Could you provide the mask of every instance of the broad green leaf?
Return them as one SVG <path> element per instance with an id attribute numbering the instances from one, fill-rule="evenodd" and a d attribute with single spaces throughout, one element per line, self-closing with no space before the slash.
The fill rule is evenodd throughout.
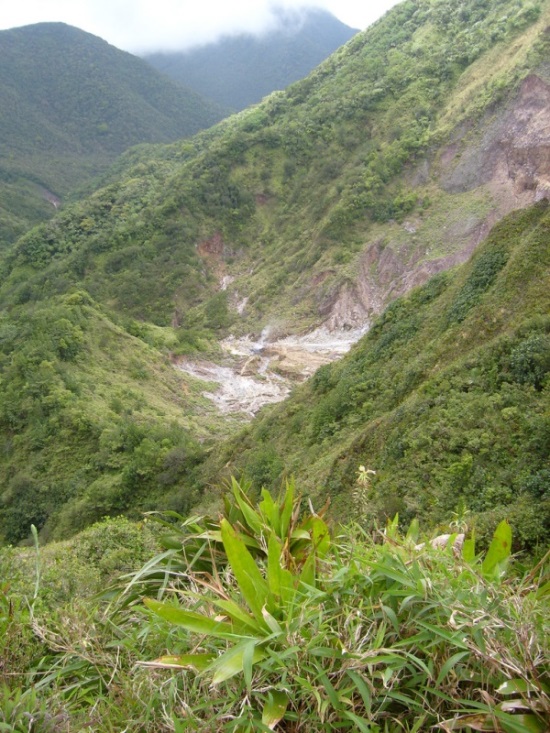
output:
<path id="1" fill-rule="evenodd" d="M 519 678 L 517 679 L 507 680 L 499 686 L 496 692 L 501 695 L 511 695 L 520 693 L 521 694 L 531 692 L 540 692 L 542 690 L 548 693 L 548 689 L 542 684 L 540 688 L 524 679 Z"/>
<path id="2" fill-rule="evenodd" d="M 548 581 L 542 586 L 536 590 L 535 595 L 536 599 L 539 600 L 546 596 L 550 594 L 550 581 Z"/>
<path id="3" fill-rule="evenodd" d="M 370 715 L 372 703 L 372 694 L 367 684 L 358 672 L 347 669 L 346 674 L 352 680 L 363 701 L 367 714 Z"/>
<path id="4" fill-rule="evenodd" d="M 501 575 L 510 556 L 511 552 L 512 537 L 511 528 L 507 521 L 503 520 L 496 529 L 492 540 L 482 565 L 482 573 L 486 578 L 497 579 Z"/>
<path id="5" fill-rule="evenodd" d="M 151 662 L 143 662 L 141 666 L 164 668 L 172 668 L 177 669 L 188 668 L 192 668 L 198 671 L 204 671 L 211 663 L 216 656 L 213 654 L 203 654 L 168 655 L 159 658 Z"/>
<path id="6" fill-rule="evenodd" d="M 231 617 L 234 626 L 235 632 L 242 632 L 245 628 L 249 634 L 252 631 L 257 632 L 264 628 L 259 626 L 255 618 L 246 610 L 241 607 L 235 601 L 222 599 L 208 601 Z"/>
<path id="7" fill-rule="evenodd" d="M 227 557 L 243 598 L 258 621 L 263 622 L 262 608 L 268 604 L 269 596 L 268 585 L 251 555 L 239 535 L 226 519 L 221 520 L 221 529 L 223 542 Z"/>
<path id="8" fill-rule="evenodd" d="M 268 552 L 267 579 L 270 591 L 276 599 L 278 599 L 285 604 L 291 601 L 295 595 L 295 588 L 294 577 L 290 571 L 283 566 L 283 546 L 280 540 L 276 536 L 272 531 L 268 539 Z"/>
<path id="9" fill-rule="evenodd" d="M 268 554 L 267 577 L 269 588 L 272 594 L 277 597 L 281 597 L 281 566 L 282 544 L 272 531 L 269 536 L 268 541 Z"/>
<path id="10" fill-rule="evenodd" d="M 222 544 L 222 535 L 220 530 L 208 530 L 197 536 L 198 538 L 216 542 Z M 260 543 L 254 538 L 246 534 L 242 534 L 241 537 L 242 540 L 246 546 L 256 549 L 261 549 Z"/>
<path id="11" fill-rule="evenodd" d="M 387 630 L 387 626 L 385 622 L 382 622 L 378 628 L 376 636 L 373 644 L 372 645 L 372 649 L 378 649 L 382 647 L 384 638 Z"/>
<path id="12" fill-rule="evenodd" d="M 419 522 L 417 518 L 414 518 L 411 522 L 407 531 L 406 540 L 417 543 L 419 538 L 420 532 Z"/>
<path id="13" fill-rule="evenodd" d="M 315 555 L 311 552 L 307 557 L 303 565 L 302 569 L 300 573 L 300 583 L 310 586 L 315 587 Z"/>
<path id="14" fill-rule="evenodd" d="M 282 506 L 281 517 L 280 536 L 283 541 L 287 538 L 291 524 L 292 517 L 294 509 L 294 485 L 293 481 L 288 481 L 286 485 L 284 498 Z"/>
<path id="15" fill-rule="evenodd" d="M 494 713 L 498 720 L 502 722 L 502 728 L 508 733 L 548 733 L 547 721 L 545 722 L 542 718 L 530 713 L 513 714 L 511 715 L 496 709 Z"/>
<path id="16" fill-rule="evenodd" d="M 388 538 L 393 539 L 398 539 L 399 537 L 398 526 L 399 528 L 399 516 L 397 513 L 392 520 L 388 519 L 386 525 L 385 534 Z"/>
<path id="17" fill-rule="evenodd" d="M 262 714 L 262 723 L 273 731 L 276 725 L 282 720 L 286 712 L 289 700 L 287 694 L 281 691 L 273 690 L 268 693 L 268 698 L 264 706 Z"/>
<path id="18" fill-rule="evenodd" d="M 315 516 L 310 519 L 308 523 L 310 529 L 313 546 L 315 553 L 318 558 L 325 558 L 330 548 L 330 532 L 326 523 L 319 517 Z"/>
<path id="19" fill-rule="evenodd" d="M 473 564 L 476 558 L 475 551 L 475 533 L 473 531 L 472 535 L 464 541 L 462 549 L 462 557 L 465 562 L 469 564 Z"/>
<path id="20" fill-rule="evenodd" d="M 217 636 L 221 638 L 234 637 L 234 629 L 231 624 L 213 619 L 203 615 L 170 605 L 145 597 L 144 602 L 147 607 L 156 614 L 173 624 L 182 626 L 189 631 L 201 634 Z"/>
<path id="21" fill-rule="evenodd" d="M 262 531 L 262 524 L 261 519 L 255 509 L 252 507 L 248 498 L 234 477 L 232 480 L 232 488 L 235 499 L 240 509 L 248 527 L 250 528 L 255 535 L 259 537 Z"/>
<path id="22" fill-rule="evenodd" d="M 259 504 L 259 508 L 266 521 L 266 523 L 279 537 L 281 534 L 281 517 L 279 507 L 275 502 L 271 494 L 267 489 L 263 488 L 261 492 L 262 500 Z"/>
<path id="23" fill-rule="evenodd" d="M 283 631 L 280 625 L 276 619 L 267 611 L 264 606 L 263 612 L 263 616 L 266 623 L 269 628 L 274 635 L 282 635 Z"/>
<path id="24" fill-rule="evenodd" d="M 305 529 L 301 528 L 296 528 L 291 534 L 290 539 L 293 541 L 305 540 L 310 541 L 311 537 L 310 533 Z"/>
<path id="25" fill-rule="evenodd" d="M 265 651 L 256 645 L 256 640 L 248 638 L 243 640 L 220 656 L 210 665 L 208 669 L 215 672 L 212 679 L 212 684 L 218 684 L 244 671 L 243 670 L 245 653 L 248 648 L 248 654 L 250 654 L 250 646 L 253 646 L 252 659 L 252 665 L 265 658 Z"/>

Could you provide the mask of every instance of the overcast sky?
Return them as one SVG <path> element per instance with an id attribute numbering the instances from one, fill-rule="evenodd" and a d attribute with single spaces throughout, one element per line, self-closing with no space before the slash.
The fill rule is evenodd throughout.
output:
<path id="1" fill-rule="evenodd" d="M 221 35 L 244 31 L 259 32 L 273 26 L 272 0 L 0 0 L 0 30 L 44 21 L 62 21 L 99 36 L 121 49 L 136 53 L 157 50 L 175 50 L 215 40 Z M 396 0 L 277 0 L 276 5 L 297 8 L 306 5 L 326 8 L 348 26 L 364 29 L 399 1 Z"/>

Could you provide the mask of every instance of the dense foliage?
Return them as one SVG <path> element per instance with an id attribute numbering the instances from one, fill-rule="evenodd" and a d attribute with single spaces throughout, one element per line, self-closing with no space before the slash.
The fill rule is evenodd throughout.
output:
<path id="1" fill-rule="evenodd" d="M 349 493 L 355 482 L 357 465 L 366 464 L 377 472 L 364 507 L 366 525 L 399 512 L 405 522 L 416 516 L 429 523 L 449 522 L 453 512 L 469 512 L 480 533 L 486 536 L 498 518 L 508 517 L 513 525 L 517 546 L 544 549 L 550 538 L 550 425 L 549 421 L 550 325 L 550 215 L 547 201 L 531 209 L 515 213 L 499 224 L 469 263 L 454 273 L 440 274 L 408 296 L 394 302 L 346 358 L 322 368 L 286 402 L 270 410 L 214 456 L 215 466 L 243 470 L 258 484 L 277 485 L 284 472 L 295 474 L 314 495 L 331 496 L 342 515 L 347 515 Z"/>
<path id="2" fill-rule="evenodd" d="M 191 91 L 173 83 L 140 59 L 114 48 L 97 37 L 60 23 L 44 23 L 0 32 L 0 104 L 2 111 L 0 122 L 0 247 L 41 219 L 51 216 L 63 197 L 105 171 L 118 155 L 130 146 L 140 143 L 167 142 L 189 136 L 219 120 L 223 114 L 216 105 L 207 102 Z"/>
<path id="3" fill-rule="evenodd" d="M 312 509 L 303 512 L 290 484 L 277 500 L 266 491 L 257 505 L 235 481 L 222 518 L 185 520 L 167 516 L 159 518 L 165 534 L 118 519 L 92 527 L 72 542 L 38 551 L 0 553 L 0 570 L 12 572 L 13 586 L 0 588 L 0 641 L 3 657 L 11 662 L 9 674 L 0 666 L 1 691 L 0 722 L 9 731 L 31 730 L 77 732 L 84 726 L 113 732 L 224 731 L 312 731 L 319 733 L 342 729 L 370 732 L 480 730 L 502 733 L 543 732 L 549 715 L 547 638 L 548 626 L 548 568 L 544 561 L 528 571 L 516 565 L 505 580 L 510 559 L 511 531 L 506 521 L 498 525 L 487 553 L 476 557 L 474 539 L 452 534 L 443 548 L 419 542 L 418 524 L 402 537 L 396 519 L 371 537 L 352 525 L 333 532 L 326 520 Z M 137 568 L 158 541 L 167 548 L 114 585 L 108 602 L 90 596 L 97 584 L 123 571 Z M 147 613 L 140 599 L 144 589 L 157 597 L 146 599 Z M 91 576 L 85 572 L 89 564 L 98 570 Z M 86 599 L 85 603 L 72 600 L 74 593 Z M 58 567 L 61 556 L 72 560 Z"/>
<path id="4" fill-rule="evenodd" d="M 515 268 L 511 241 L 476 260 L 473 274 L 437 322 L 430 317 L 424 330 L 416 298 L 428 298 L 439 309 L 457 288 L 442 277 L 408 303 L 401 301 L 372 332 L 373 351 L 364 362 L 362 345 L 349 362 L 325 368 L 302 394 L 315 396 L 289 419 L 265 418 L 240 443 L 241 458 L 229 447 L 199 474 L 195 464 L 208 445 L 196 445 L 220 427 L 196 392 L 171 370 L 170 355 L 210 348 L 227 332 L 257 332 L 272 324 L 281 331 L 305 329 L 320 322 L 342 291 L 351 286 L 371 244 L 387 259 L 400 255 L 403 267 L 433 265 L 434 270 L 472 244 L 461 224 L 472 219 L 481 228 L 496 205 L 484 187 L 450 192 L 437 177 L 437 161 L 460 124 L 485 130 L 515 97 L 526 75 L 544 72 L 549 6 L 510 0 L 491 2 L 405 2 L 337 52 L 306 79 L 189 140 L 164 147 L 142 146 L 124 153 L 91 196 L 61 210 L 54 219 L 26 233 L 0 256 L 0 304 L 1 528 L 3 539 L 14 543 L 26 537 L 32 519 L 45 536 L 62 537 L 105 515 L 161 505 L 185 509 L 229 459 L 260 483 L 277 481 L 282 470 L 311 472 L 307 487 L 336 497 L 351 486 L 356 463 L 377 469 L 371 507 L 374 516 L 399 509 L 407 521 L 417 512 L 434 522 L 446 519 L 462 493 L 476 516 L 514 504 L 516 541 L 533 550 L 545 535 L 546 419 L 546 328 L 529 297 L 515 298 L 503 279 Z M 512 339 L 500 357 L 479 352 L 484 364 L 454 361 L 453 353 L 465 355 L 471 344 L 463 334 L 485 322 L 485 298 L 503 292 L 496 306 L 509 318 L 501 336 Z M 441 374 L 453 369 L 426 406 L 420 388 L 428 369 L 439 370 L 437 344 L 441 342 Z M 539 287 L 531 269 L 518 287 L 527 294 Z M 77 35 L 78 31 L 49 25 L 42 32 Z M 416 399 L 434 424 L 408 409 Z M 437 455 L 441 424 L 451 435 Z M 403 216 L 415 215 L 414 236 L 404 227 Z M 85 56 L 86 44 L 75 49 L 76 67 Z M 403 414 L 408 429 L 419 431 L 401 438 Z M 442 221 L 451 222 L 448 237 L 441 238 Z M 463 369 L 477 369 L 472 387 Z M 435 175 L 416 177 L 425 164 Z M 403 457 L 410 457 L 410 476 L 403 467 Z M 365 277 L 377 278 L 375 263 Z M 479 415 L 492 422 L 480 429 Z M 503 419 L 514 432 L 501 430 Z"/>
<path id="5" fill-rule="evenodd" d="M 208 403 L 158 349 L 170 345 L 165 332 L 140 329 L 132 336 L 132 323 L 116 324 L 84 293 L 76 292 L 33 308 L 15 309 L 0 319 L 0 542 L 17 543 L 29 535 L 31 522 L 48 538 L 68 536 L 104 516 L 125 512 L 139 517 L 139 510 L 160 505 L 186 511 L 197 497 L 191 488 L 193 470 L 203 451 L 199 442 L 205 435 L 215 434 L 219 426 Z"/>
<path id="6" fill-rule="evenodd" d="M 146 60 L 159 70 L 184 85 L 193 89 L 202 96 L 234 111 L 243 109 L 257 102 L 275 90 L 281 90 L 309 74 L 313 69 L 352 37 L 356 31 L 342 23 L 328 12 L 317 8 L 305 8 L 296 10 L 274 6 L 273 13 L 275 27 L 258 36 L 247 34 L 223 37 L 216 42 L 181 52 L 160 52 L 145 56 Z"/>
<path id="7" fill-rule="evenodd" d="M 211 442 L 231 428 L 200 393 L 202 386 L 173 369 L 173 355 L 208 349 L 230 328 L 244 333 L 277 322 L 281 332 L 316 325 L 363 266 L 365 279 L 375 282 L 378 264 L 360 258 L 366 253 L 440 269 L 468 247 L 463 220 L 483 225 L 498 208 L 479 171 L 453 187 L 444 185 L 437 168 L 451 141 L 468 158 L 472 136 L 482 137 L 512 101 L 525 76 L 545 73 L 550 4 L 509 0 L 407 0 L 297 84 L 192 139 L 164 147 L 142 146 L 123 155 L 91 196 L 62 210 L 53 220 L 29 231 L 0 255 L 0 730 L 17 733 L 98 731 L 147 733 L 359 730 L 365 733 L 474 730 L 508 733 L 543 733 L 550 714 L 548 660 L 550 497 L 550 210 L 547 200 L 502 219 L 469 262 L 394 301 L 345 359 L 322 368 L 285 403 L 267 410 L 227 442 Z M 216 489 L 221 475 L 248 474 L 220 503 Z M 296 497 L 292 481 L 274 498 L 284 474 L 294 474 L 308 499 L 307 511 Z M 188 516 L 197 499 L 219 516 Z M 1 224 L 7 231 L 20 225 L 15 216 Z M 449 534 L 433 543 L 437 528 Z"/>

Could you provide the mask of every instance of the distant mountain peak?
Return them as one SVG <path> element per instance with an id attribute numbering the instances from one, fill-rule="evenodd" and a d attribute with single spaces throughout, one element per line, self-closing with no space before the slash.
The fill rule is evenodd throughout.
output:
<path id="1" fill-rule="evenodd" d="M 331 54 L 357 33 L 357 29 L 350 28 L 325 9 L 309 6 L 298 8 L 290 8 L 275 4 L 271 7 L 274 23 L 258 34 L 247 32 L 223 36 L 218 41 L 188 49 L 172 52 L 160 52 L 144 56 L 152 65 L 178 82 L 225 107 L 240 110 L 259 101 L 273 91 L 283 89 L 307 75 Z"/>

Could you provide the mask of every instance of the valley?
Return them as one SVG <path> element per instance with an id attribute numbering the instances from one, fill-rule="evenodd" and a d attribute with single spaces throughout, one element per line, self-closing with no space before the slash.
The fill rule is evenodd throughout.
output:
<path id="1" fill-rule="evenodd" d="M 51 23 L 0 32 L 0 103 L 0 429 L 0 729 L 13 733 L 280 733 L 483 731 L 487 733 L 545 733 L 550 712 L 550 0 L 404 0 L 298 80 L 233 115 L 181 89 L 138 59 L 68 25 Z"/>
<path id="2" fill-rule="evenodd" d="M 209 381 L 219 385 L 215 390 L 202 392 L 224 413 L 242 412 L 249 420 L 265 405 L 282 401 L 288 396 L 293 386 L 311 377 L 319 367 L 342 357 L 366 332 L 366 328 L 345 331 L 339 330 L 329 331 L 325 326 L 302 336 L 289 336 L 272 340 L 268 326 L 257 340 L 252 340 L 251 336 L 238 338 L 229 336 L 220 343 L 222 354 L 221 363 L 186 358 L 176 361 L 177 368 L 204 381 Z"/>
<path id="3" fill-rule="evenodd" d="M 311 415 L 299 401 L 323 375 L 344 373 L 387 311 L 409 294 L 462 270 L 505 218 L 546 200 L 549 188 L 550 82 L 548 71 L 548 3 L 532 8 L 514 0 L 493 3 L 468 3 L 469 23 L 464 23 L 464 8 L 404 2 L 366 32 L 358 34 L 302 80 L 193 137 L 166 145 L 139 146 L 124 152 L 89 196 L 60 207 L 52 219 L 24 233 L 0 258 L 1 355 L 0 472 L 4 498 L 0 510 L 0 535 L 8 542 L 28 536 L 27 508 L 37 486 L 43 487 L 32 517 L 44 537 L 63 538 L 101 516 L 122 512 L 137 516 L 145 507 L 208 504 L 208 488 L 227 477 L 228 468 L 251 477 L 256 488 L 277 486 L 284 475 L 308 473 L 304 490 L 341 494 L 336 500 L 345 508 L 355 464 L 367 461 L 358 448 L 384 408 L 399 409 L 391 394 L 413 397 L 412 388 L 422 390 L 428 342 L 412 339 L 413 349 L 391 370 L 393 387 L 372 375 L 373 390 L 349 384 Z M 413 492 L 431 483 L 436 496 L 447 490 L 446 468 L 410 480 L 405 488 L 392 487 L 380 516 L 400 505 L 413 516 Z M 468 496 L 491 470 L 480 447 L 475 457 L 466 438 L 455 439 L 468 465 L 454 497 Z M 298 411 L 266 446 L 265 426 L 286 410 L 287 394 Z M 509 333 L 536 315 L 528 301 L 506 309 Z M 494 488 L 497 508 L 510 504 L 510 481 L 503 475 Z M 264 437 L 240 439 L 239 451 L 227 437 L 256 414 L 248 433 Z M 59 448 L 80 457 L 63 466 L 52 447 L 63 434 Z M 108 376 L 103 364 L 118 357 L 116 344 L 121 345 L 122 367 Z M 292 426 L 300 425 L 306 440 L 290 451 Z M 376 463 L 388 461 L 383 442 L 368 449 Z M 159 374 L 166 389 L 155 398 L 153 387 Z M 454 509 L 444 502 L 432 520 Z M 391 451 L 402 459 L 408 451 L 396 445 Z M 490 506 L 477 502 L 480 518 Z M 528 441 L 525 424 L 517 440 Z M 545 469 L 534 461 L 533 477 Z"/>

